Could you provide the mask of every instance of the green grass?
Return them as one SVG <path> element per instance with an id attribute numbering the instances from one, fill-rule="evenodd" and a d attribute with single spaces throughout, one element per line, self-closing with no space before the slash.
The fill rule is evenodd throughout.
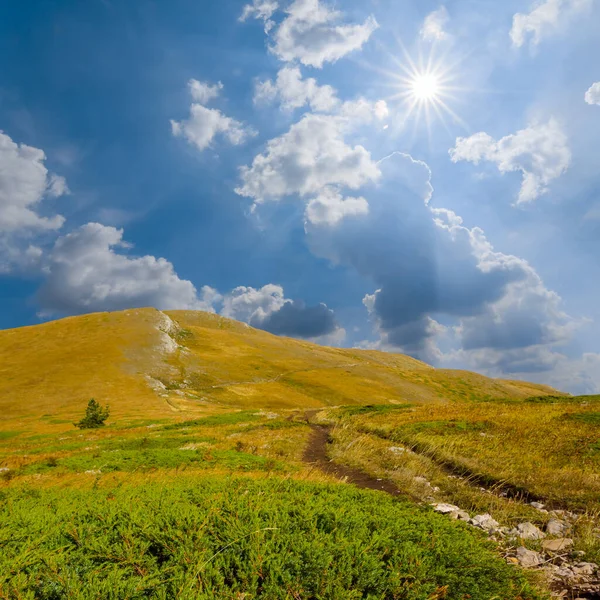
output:
<path id="1" fill-rule="evenodd" d="M 600 426 L 600 412 L 587 412 L 585 413 L 578 413 L 569 415 L 569 418 L 586 424 Z"/>
<path id="2" fill-rule="evenodd" d="M 345 486 L 275 480 L 174 478 L 166 483 L 149 482 L 142 486 L 76 490 L 19 488 L 0 491 L 0 597 L 43 600 L 103 598 L 207 600 L 244 598 L 346 600 L 354 599 L 445 600 L 539 599 L 518 569 L 507 565 L 475 531 L 457 525 L 431 512 L 374 492 L 364 492 Z"/>
<path id="3" fill-rule="evenodd" d="M 243 411 L 241 412 L 232 412 L 214 415 L 198 419 L 184 421 L 164 426 L 163 429 L 168 430 L 184 429 L 190 427 L 216 426 L 227 425 L 232 425 L 256 420 L 260 418 L 260 414 L 248 411 Z"/>
<path id="4" fill-rule="evenodd" d="M 20 434 L 24 432 L 18 431 L 0 431 L 0 441 L 5 440 L 7 440 L 20 435 Z"/>
<path id="5" fill-rule="evenodd" d="M 348 416 L 370 414 L 383 414 L 406 409 L 413 407 L 413 404 L 405 403 L 396 405 L 386 404 L 356 406 L 343 407 L 343 414 Z"/>

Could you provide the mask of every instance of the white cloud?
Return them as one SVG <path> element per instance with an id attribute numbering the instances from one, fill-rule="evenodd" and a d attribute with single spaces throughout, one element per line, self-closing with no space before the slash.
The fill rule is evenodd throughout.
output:
<path id="1" fill-rule="evenodd" d="M 345 218 L 367 214 L 369 210 L 368 202 L 362 197 L 348 197 L 344 198 L 340 192 L 334 188 L 326 187 L 318 196 L 310 200 L 306 208 L 305 217 L 309 223 L 318 225 L 321 224 L 335 225 Z"/>
<path id="2" fill-rule="evenodd" d="M 244 166 L 241 170 L 242 185 L 235 189 L 238 194 L 253 198 L 258 204 L 271 200 L 276 200 L 295 194 L 302 196 L 318 193 L 327 185 L 337 185 L 356 189 L 368 182 L 378 179 L 379 170 L 366 149 L 360 145 L 350 146 L 345 142 L 344 134 L 360 123 L 341 116 L 307 114 L 285 134 L 268 142 L 266 152 L 255 157 L 250 167 Z"/>
<path id="3" fill-rule="evenodd" d="M 571 155 L 566 136 L 554 119 L 550 119 L 546 124 L 535 124 L 497 141 L 485 132 L 479 132 L 467 138 L 457 138 L 455 147 L 449 151 L 452 161 L 457 162 L 463 160 L 477 164 L 483 160 L 495 163 L 501 173 L 521 171 L 523 178 L 517 204 L 530 202 L 547 192 L 549 183 L 564 173 L 570 165 Z"/>
<path id="4" fill-rule="evenodd" d="M 249 18 L 253 18 L 264 21 L 265 25 L 265 32 L 269 32 L 274 25 L 274 23 L 271 19 L 272 15 L 277 11 L 279 7 L 278 2 L 271 0 L 253 0 L 253 4 L 248 4 L 244 6 L 242 13 L 239 19 L 240 22 L 244 22 Z"/>
<path id="5" fill-rule="evenodd" d="M 281 108 L 285 110 L 294 110 L 308 104 L 315 111 L 329 112 L 336 108 L 339 104 L 335 89 L 328 85 L 319 86 L 314 78 L 303 79 L 299 67 L 286 66 L 279 71 L 275 82 L 269 80 L 257 84 L 254 97 L 255 103 L 271 103 L 278 99 L 281 103 Z"/>
<path id="6" fill-rule="evenodd" d="M 294 0 L 286 10 L 287 16 L 273 33 L 273 43 L 269 48 L 281 61 L 290 62 L 297 60 L 305 65 L 320 68 L 327 62 L 334 62 L 351 52 L 362 47 L 378 27 L 377 21 L 371 16 L 362 24 L 340 24 L 342 13 L 332 9 L 317 0 Z"/>
<path id="7" fill-rule="evenodd" d="M 596 82 L 588 89 L 585 95 L 585 102 L 591 105 L 600 105 L 600 82 Z"/>
<path id="8" fill-rule="evenodd" d="M 159 309 L 192 309 L 212 311 L 216 292 L 208 287 L 203 288 L 199 297 L 195 286 L 189 281 L 180 279 L 175 272 L 172 264 L 165 259 L 151 256 L 133 257 L 118 253 L 118 249 L 126 250 L 130 246 L 123 241 L 123 230 L 94 223 L 89 223 L 57 240 L 45 262 L 44 272 L 46 279 L 37 296 L 44 314 L 73 314 L 86 312 L 123 309 L 133 307 L 153 306 Z"/>
<path id="9" fill-rule="evenodd" d="M 188 85 L 192 98 L 199 103 L 204 105 L 213 99 L 217 98 L 223 89 L 223 85 L 220 81 L 216 84 L 212 85 L 206 82 L 201 82 L 192 78 L 188 83 Z"/>
<path id="10" fill-rule="evenodd" d="M 49 173 L 44 164 L 46 157 L 42 150 L 22 144 L 17 144 L 7 135 L 0 131 L 0 233 L 8 234 L 26 230 L 55 230 L 61 227 L 65 220 L 61 215 L 41 216 L 36 209 L 45 197 L 58 197 L 69 192 L 64 178 Z"/>
<path id="11" fill-rule="evenodd" d="M 420 31 L 421 38 L 426 41 L 439 41 L 448 39 L 449 35 L 444 30 L 445 26 L 449 20 L 448 10 L 443 5 L 440 8 L 428 14 L 424 20 L 423 25 Z"/>
<path id="12" fill-rule="evenodd" d="M 268 284 L 258 289 L 250 287 L 240 286 L 234 289 L 223 297 L 223 306 L 221 313 L 223 316 L 246 322 L 257 321 L 262 321 L 269 315 L 281 308 L 285 302 L 284 291 L 281 286 L 273 284 Z"/>
<path id="13" fill-rule="evenodd" d="M 518 13 L 513 16 L 513 22 L 510 34 L 513 46 L 521 48 L 530 36 L 532 45 L 538 45 L 543 38 L 554 34 L 577 16 L 585 13 L 591 8 L 593 0 L 545 0 L 536 3 L 530 12 L 526 14 Z"/>
<path id="14" fill-rule="evenodd" d="M 259 289 L 241 286 L 234 289 L 222 298 L 223 306 L 220 314 L 226 317 L 236 319 L 278 335 L 285 335 L 318 341 L 322 343 L 341 343 L 345 336 L 345 332 L 337 323 L 333 312 L 323 303 L 313 306 L 307 306 L 302 302 L 285 299 L 283 287 L 273 284 L 268 284 Z"/>
<path id="15" fill-rule="evenodd" d="M 192 97 L 199 102 L 191 105 L 189 118 L 182 121 L 171 120 L 172 132 L 174 136 L 182 136 L 201 151 L 209 147 L 217 135 L 221 135 L 234 145 L 240 145 L 250 137 L 257 134 L 253 129 L 236 120 L 225 115 L 220 110 L 204 107 L 199 101 L 206 102 L 216 97 L 223 87 L 220 83 L 214 86 L 191 79 L 188 84 Z"/>

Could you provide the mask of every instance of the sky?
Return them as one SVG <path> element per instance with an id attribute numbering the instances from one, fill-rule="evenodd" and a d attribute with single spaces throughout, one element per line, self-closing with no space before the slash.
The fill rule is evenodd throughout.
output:
<path id="1" fill-rule="evenodd" d="M 408 353 L 437 367 L 475 370 L 490 376 L 535 381 L 575 393 L 600 393 L 600 3 L 596 0 L 337 0 L 269 0 L 205 2 L 197 0 L 34 0 L 26 3 L 13 0 L 0 4 L 0 328 L 8 329 L 71 315 L 146 306 L 213 311 L 274 333 L 331 345 Z"/>

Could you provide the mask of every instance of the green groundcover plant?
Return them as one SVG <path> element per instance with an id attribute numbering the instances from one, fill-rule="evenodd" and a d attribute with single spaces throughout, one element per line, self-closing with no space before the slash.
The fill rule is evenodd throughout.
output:
<path id="1" fill-rule="evenodd" d="M 116 485 L 109 489 L 101 485 L 87 490 L 67 488 L 56 489 L 6 488 L 0 492 L 0 599 L 192 599 L 297 599 L 514 600 L 534 600 L 542 597 L 529 586 L 521 571 L 505 563 L 479 533 L 422 508 L 376 492 L 361 491 L 349 486 L 308 483 L 275 478 L 197 478 L 177 476 L 164 483 L 153 481 L 141 486 Z"/>

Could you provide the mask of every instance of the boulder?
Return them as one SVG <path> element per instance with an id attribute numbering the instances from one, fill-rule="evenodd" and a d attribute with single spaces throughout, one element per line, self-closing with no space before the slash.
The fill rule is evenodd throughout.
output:
<path id="1" fill-rule="evenodd" d="M 454 505 L 445 503 L 435 503 L 431 505 L 435 511 L 444 514 L 449 514 L 460 511 L 460 508 Z"/>
<path id="2" fill-rule="evenodd" d="M 564 521 L 556 518 L 551 518 L 546 525 L 546 531 L 549 535 L 558 536 L 562 536 L 569 529 L 569 525 Z"/>
<path id="3" fill-rule="evenodd" d="M 449 516 L 453 519 L 460 520 L 468 522 L 470 520 L 470 516 L 469 513 L 463 510 L 459 509 L 460 510 L 452 511 Z"/>
<path id="4" fill-rule="evenodd" d="M 499 523 L 492 518 L 492 516 L 486 513 L 487 514 L 477 515 L 470 520 L 470 523 L 474 526 L 482 529 L 489 532 L 493 532 L 499 527 Z"/>
<path id="5" fill-rule="evenodd" d="M 542 541 L 542 547 L 545 551 L 554 552 L 558 552 L 567 550 L 573 546 L 573 540 L 568 538 L 556 538 L 558 539 L 546 540 Z"/>
<path id="6" fill-rule="evenodd" d="M 529 540 L 538 540 L 544 538 L 545 534 L 538 528 L 530 522 L 527 522 L 518 524 L 516 528 L 511 531 L 511 534 L 516 536 L 522 539 Z"/>
<path id="7" fill-rule="evenodd" d="M 594 563 L 585 562 L 581 562 L 573 566 L 572 569 L 576 575 L 591 576 L 595 574 L 598 569 L 598 565 Z"/>
<path id="8" fill-rule="evenodd" d="M 534 508 L 541 510 L 545 508 L 545 506 L 543 503 L 537 502 L 531 502 L 530 505 Z"/>
<path id="9" fill-rule="evenodd" d="M 518 547 L 517 550 L 517 559 L 522 567 L 527 568 L 531 568 L 539 566 L 543 561 L 542 555 L 537 552 L 529 550 L 524 547 Z"/>

